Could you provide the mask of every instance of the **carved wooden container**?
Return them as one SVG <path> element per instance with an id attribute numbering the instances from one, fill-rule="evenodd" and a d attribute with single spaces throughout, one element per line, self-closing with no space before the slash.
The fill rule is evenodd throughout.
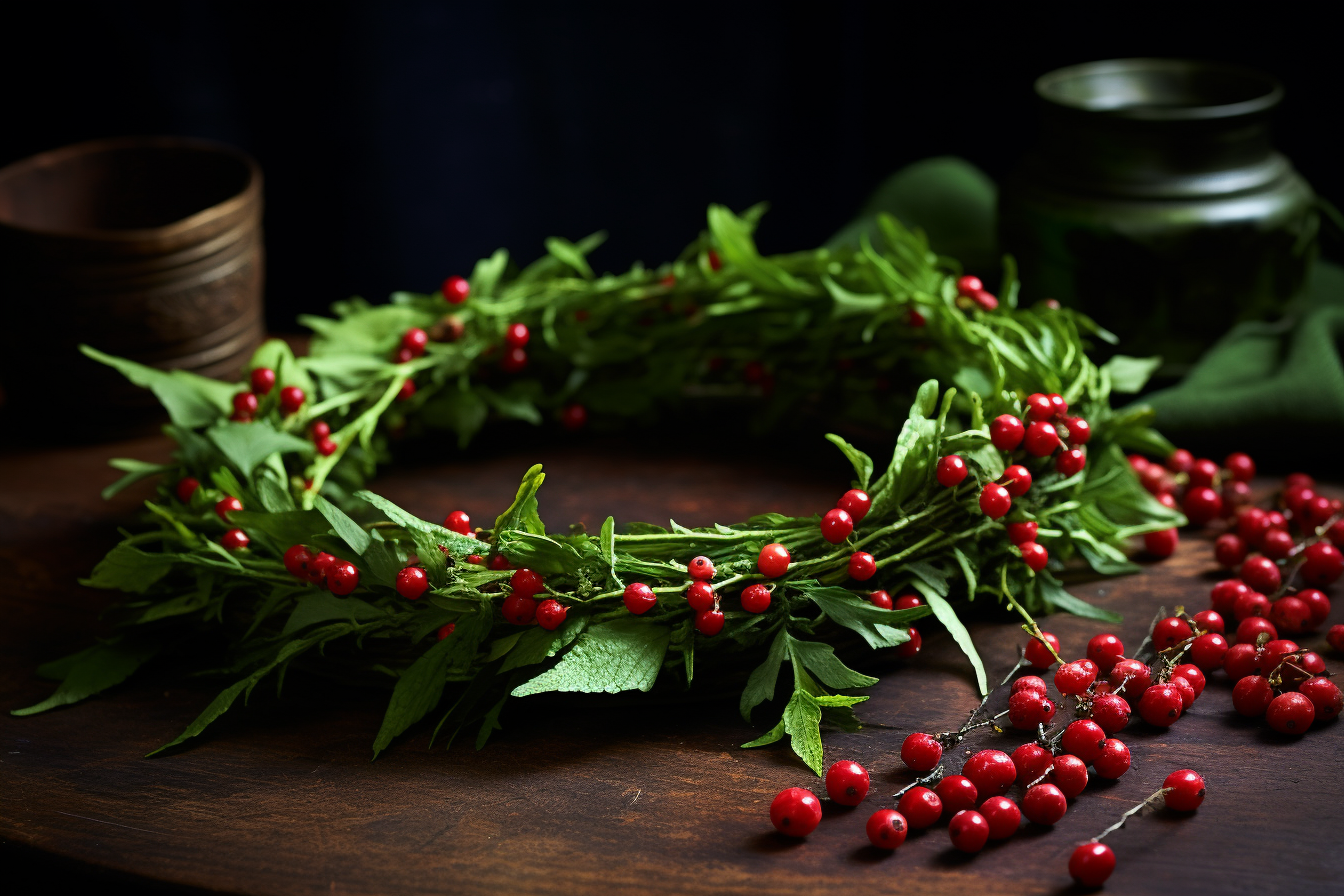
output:
<path id="1" fill-rule="evenodd" d="M 34 424 L 49 432 L 96 437 L 136 428 L 160 414 L 155 398 L 77 353 L 80 342 L 163 369 L 179 368 L 219 378 L 237 374 L 263 335 L 262 176 L 256 162 L 241 152 L 217 144 L 174 137 L 102 139 L 41 154 L 0 169 L 0 371 L 10 423 Z M 77 408 L 78 420 L 68 420 L 70 408 Z"/>

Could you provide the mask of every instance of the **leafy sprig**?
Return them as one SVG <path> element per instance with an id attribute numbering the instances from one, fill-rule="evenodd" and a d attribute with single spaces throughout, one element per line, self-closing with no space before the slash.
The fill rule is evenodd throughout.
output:
<path id="1" fill-rule="evenodd" d="M 506 701 L 547 692 L 612 692 L 693 685 L 698 667 L 741 671 L 743 718 L 774 697 L 787 661 L 793 684 L 781 721 L 749 747 L 789 738 L 795 752 L 820 773 L 822 724 L 854 729 L 854 693 L 876 681 L 844 665 L 832 644 L 855 635 L 875 651 L 901 645 L 912 622 L 932 612 L 957 640 L 985 691 L 984 668 L 955 605 L 987 593 L 1025 616 L 1055 608 L 1102 619 L 1112 617 L 1066 592 L 1055 573 L 1077 558 L 1106 576 L 1129 571 L 1127 538 L 1183 521 L 1137 485 L 1122 449 L 1167 449 L 1143 408 L 1112 411 L 1111 392 L 1138 390 L 1151 365 L 1123 356 L 1099 367 L 1088 359 L 1086 339 L 1108 337 L 1089 318 L 1047 305 L 1019 309 L 1010 265 L 999 310 L 985 312 L 957 295 L 957 263 L 933 254 L 922 234 L 881 218 L 882 245 L 764 257 L 751 238 L 761 207 L 739 216 L 715 205 L 705 232 L 671 265 L 597 276 L 587 258 L 601 239 L 547 241 L 547 256 L 519 270 L 503 250 L 476 264 L 468 303 L 451 307 L 441 295 L 396 294 L 389 305 L 338 302 L 333 318 L 304 318 L 316 334 L 310 356 L 296 359 L 283 342 L 266 342 L 252 362 L 276 370 L 278 382 L 251 423 L 226 420 L 235 387 L 177 371 L 167 373 L 85 349 L 160 397 L 179 449 L 170 465 L 113 460 L 125 474 L 105 495 L 146 477 L 162 477 L 142 531 L 128 535 L 94 570 L 86 585 L 128 591 L 113 638 L 39 671 L 63 683 L 34 713 L 83 698 L 123 680 L 151 658 L 223 633 L 229 648 L 217 672 L 235 679 L 169 747 L 190 740 L 266 678 L 298 664 L 388 679 L 393 690 L 374 753 L 437 710 L 436 739 L 474 728 L 478 747 L 497 727 Z M 692 400 L 751 410 L 758 425 L 777 425 L 804 407 L 827 407 L 841 418 L 900 429 L 885 467 L 837 435 L 827 436 L 854 466 L 854 486 L 869 491 L 873 507 L 843 545 L 824 541 L 816 519 L 764 514 L 737 524 L 698 528 L 605 522 L 598 533 L 548 531 L 538 512 L 541 466 L 526 471 L 513 503 L 473 539 L 416 517 L 363 487 L 385 457 L 388 435 L 436 428 L 452 430 L 464 445 L 492 416 L 540 423 L 567 403 L 582 402 L 597 424 L 645 418 Z M 1013 518 L 1035 520 L 1052 557 L 1050 569 L 1033 574 L 997 524 L 977 508 L 979 486 L 1002 475 L 1006 459 L 990 444 L 987 420 L 1020 410 L 1027 393 L 1059 392 L 1094 429 L 1085 471 L 1065 478 L 1046 460 L 1032 460 L 1034 486 L 1014 503 Z M 546 594 L 570 608 L 556 631 L 510 626 L 499 613 L 511 573 L 468 563 L 468 555 L 492 551 L 546 576 Z M 361 587 L 343 599 L 289 576 L 280 558 L 295 543 L 326 551 L 359 567 Z M 715 562 L 727 622 L 720 636 L 700 636 L 684 598 L 688 559 L 703 553 Z M 786 544 L 794 560 L 762 614 L 736 609 L 735 592 L 763 578 L 755 564 L 763 544 Z M 506 326 L 519 320 L 534 333 L 526 374 L 504 375 L 495 360 Z M 412 603 L 394 593 L 395 573 L 412 561 L 424 567 L 432 588 Z M 865 597 L 877 587 L 918 590 L 925 605 L 907 610 L 882 610 Z M 965 456 L 972 474 L 959 487 L 944 490 L 933 478 L 939 456 Z M 411 326 L 437 334 L 424 356 L 398 364 L 392 351 Z M 626 612 L 621 592 L 633 580 L 650 584 L 659 602 L 641 617 Z M 878 577 L 861 587 L 846 578 L 847 557 L 860 548 L 877 557 Z M 330 423 L 337 451 L 320 457 L 302 433 L 318 417 Z M 298 386 L 310 398 L 300 413 L 283 415 L 277 405 L 278 386 Z M 217 537 L 235 524 L 252 538 L 248 550 L 227 552 Z M 212 505 L 228 494 L 246 507 L 222 523 Z M 186 502 L 173 489 L 185 475 L 204 483 Z"/>

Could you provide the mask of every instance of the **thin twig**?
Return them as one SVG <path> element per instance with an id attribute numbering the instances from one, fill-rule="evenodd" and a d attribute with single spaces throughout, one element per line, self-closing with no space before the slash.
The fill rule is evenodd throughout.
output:
<path id="1" fill-rule="evenodd" d="M 892 799 L 897 801 L 908 791 L 918 786 L 924 786 L 930 783 L 936 783 L 941 780 L 945 772 L 945 766 L 941 764 L 926 775 L 919 778 L 899 790 L 893 795 Z"/>
<path id="2" fill-rule="evenodd" d="M 1117 822 L 1104 830 L 1099 834 L 1092 838 L 1092 842 L 1098 842 L 1106 836 L 1123 827 L 1129 818 L 1140 813 L 1154 801 L 1174 788 L 1164 787 L 1124 813 Z"/>

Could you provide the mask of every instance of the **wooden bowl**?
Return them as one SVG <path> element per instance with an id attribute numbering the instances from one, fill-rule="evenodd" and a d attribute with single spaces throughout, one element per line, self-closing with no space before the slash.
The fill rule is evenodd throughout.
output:
<path id="1" fill-rule="evenodd" d="M 103 436 L 140 427 L 160 414 L 152 395 L 125 382 L 119 374 L 85 359 L 76 349 L 80 342 L 163 369 L 178 368 L 220 378 L 237 374 L 263 336 L 262 175 L 255 161 L 237 150 L 204 141 L 172 137 L 102 139 L 43 153 L 0 169 L 0 375 L 10 421 L 39 427 L 44 433 Z"/>

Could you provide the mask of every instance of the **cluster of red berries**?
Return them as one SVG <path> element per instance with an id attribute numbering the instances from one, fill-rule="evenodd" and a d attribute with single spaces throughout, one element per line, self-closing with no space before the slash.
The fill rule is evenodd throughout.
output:
<path id="1" fill-rule="evenodd" d="M 691 580 L 685 592 L 686 601 L 695 614 L 694 626 L 703 636 L 712 637 L 722 632 L 726 620 L 717 593 L 709 583 L 717 571 L 712 560 L 705 556 L 696 556 L 687 565 L 687 573 Z M 657 603 L 657 596 L 651 587 L 641 582 L 632 582 L 624 589 L 623 600 L 628 612 L 641 616 Z M 756 584 L 744 589 L 741 598 L 744 609 L 754 613 L 761 613 L 769 606 L 771 594 L 767 586 Z M 783 545 L 771 544 L 762 549 L 761 562 L 773 570 L 775 576 L 782 575 L 790 561 L 788 551 Z"/>
<path id="2" fill-rule="evenodd" d="M 958 279 L 956 285 L 958 296 L 968 300 L 986 311 L 992 311 L 998 307 L 998 301 L 997 297 L 985 290 L 982 281 L 977 277 L 970 275 L 965 275 Z"/>
<path id="3" fill-rule="evenodd" d="M 1033 393 L 1026 400 L 1026 424 L 1018 417 L 1007 414 L 998 416 L 990 425 L 991 442 L 1004 453 L 1025 452 L 1019 459 L 1055 457 L 1054 466 L 1061 475 L 1074 476 L 1086 467 L 1086 456 L 1082 448 L 1090 439 L 1090 425 L 1080 417 L 1067 415 L 1068 405 L 1060 394 Z M 1006 467 L 999 481 L 984 484 L 979 499 L 980 510 L 992 519 L 1004 518 L 1012 508 L 1012 499 L 1027 494 L 1033 483 L 1032 472 L 1022 463 L 1014 463 Z M 1050 561 L 1047 549 L 1035 541 L 1039 527 L 1036 522 L 1023 520 L 1006 524 L 1007 533 L 1028 567 L 1039 573 Z M 954 488 L 965 480 L 969 471 L 965 459 L 958 455 L 948 455 L 939 460 L 934 475 L 943 487 Z"/>
<path id="4" fill-rule="evenodd" d="M 360 571 L 351 562 L 342 560 L 324 551 L 314 553 L 305 545 L 297 544 L 290 547 L 283 556 L 283 562 L 287 571 L 295 577 L 327 589 L 335 595 L 346 596 L 355 590 L 360 580 Z"/>
<path id="5" fill-rule="evenodd" d="M 1344 543 L 1344 502 L 1316 494 L 1313 479 L 1301 473 L 1288 476 L 1278 495 L 1275 507 L 1265 510 L 1255 506 L 1244 506 L 1237 509 L 1229 530 L 1218 537 L 1214 546 L 1215 558 L 1220 566 L 1237 569 L 1241 580 L 1255 590 L 1268 594 L 1280 592 L 1290 578 L 1286 573 L 1295 572 L 1309 585 L 1319 587 L 1330 585 L 1344 573 L 1344 554 L 1339 549 Z M 1289 604 L 1296 611 L 1302 609 Z"/>
<path id="6" fill-rule="evenodd" d="M 241 528 L 230 528 L 221 536 L 220 543 L 227 550 L 234 551 L 246 548 L 250 543 L 250 537 Z M 195 477 L 185 477 L 177 482 L 173 492 L 182 503 L 189 504 L 202 484 Z M 244 509 L 242 502 L 236 497 L 227 495 L 214 505 L 215 512 L 226 524 L 230 522 L 227 514 Z"/>
<path id="7" fill-rule="evenodd" d="M 259 366 L 249 372 L 249 389 L 235 394 L 232 399 L 233 411 L 229 419 L 235 422 L 252 422 L 260 411 L 262 400 L 272 392 L 276 382 L 276 375 L 273 369 Z M 287 416 L 297 412 L 305 402 L 306 396 L 302 389 L 294 386 L 286 386 L 279 391 L 278 405 L 282 413 Z"/>
<path id="8" fill-rule="evenodd" d="M 1256 473 L 1255 463 L 1249 455 L 1239 452 L 1228 455 L 1221 467 L 1215 462 L 1206 458 L 1196 458 L 1186 449 L 1177 449 L 1160 464 L 1139 455 L 1130 455 L 1128 459 L 1141 484 L 1163 504 L 1173 509 L 1180 508 L 1193 526 L 1204 526 L 1218 518 L 1232 516 L 1237 509 L 1250 501 L 1250 481 Z M 1175 528 L 1145 534 L 1145 547 L 1149 553 L 1159 557 L 1167 557 L 1174 553 L 1180 538 Z"/>

